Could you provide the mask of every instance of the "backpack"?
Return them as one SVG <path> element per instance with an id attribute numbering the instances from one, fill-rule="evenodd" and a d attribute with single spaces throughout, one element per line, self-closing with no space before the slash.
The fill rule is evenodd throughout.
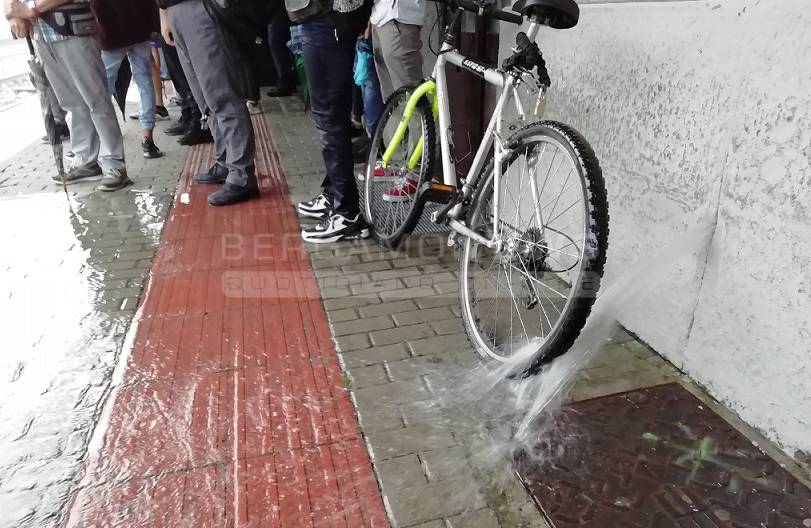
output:
<path id="1" fill-rule="evenodd" d="M 285 0 L 285 7 L 288 13 L 290 20 L 293 24 L 298 24 L 307 20 L 328 14 L 332 11 L 332 0 Z"/>

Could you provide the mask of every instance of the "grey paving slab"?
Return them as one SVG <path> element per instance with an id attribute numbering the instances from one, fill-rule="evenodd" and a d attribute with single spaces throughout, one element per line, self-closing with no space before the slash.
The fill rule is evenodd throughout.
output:
<path id="1" fill-rule="evenodd" d="M 494 511 L 490 509 L 485 509 L 477 511 L 465 513 L 448 519 L 448 525 L 452 528 L 499 528 L 499 522 Z"/>
<path id="2" fill-rule="evenodd" d="M 449 429 L 443 426 L 434 426 L 423 424 L 417 424 L 400 429 L 370 434 L 368 438 L 373 454 L 373 460 L 378 461 L 400 457 L 404 455 L 454 446 L 456 443 Z"/>
<path id="3" fill-rule="evenodd" d="M 455 479 L 442 482 L 397 489 L 387 495 L 395 525 L 406 527 L 436 518 L 448 518 L 470 510 L 476 510 L 486 507 L 486 502 L 483 496 L 479 491 L 475 482 L 468 479 Z"/>
<path id="4" fill-rule="evenodd" d="M 395 343 L 395 344 L 377 347 L 368 348 L 361 350 L 355 350 L 344 352 L 341 356 L 343 362 L 348 368 L 353 369 L 365 367 L 370 365 L 379 364 L 389 361 L 394 361 L 411 357 L 405 345 L 401 343 Z"/>
<path id="5" fill-rule="evenodd" d="M 378 472 L 387 489 L 395 490 L 422 484 L 427 484 L 423 468 L 419 456 L 415 454 L 379 461 L 376 466 Z"/>

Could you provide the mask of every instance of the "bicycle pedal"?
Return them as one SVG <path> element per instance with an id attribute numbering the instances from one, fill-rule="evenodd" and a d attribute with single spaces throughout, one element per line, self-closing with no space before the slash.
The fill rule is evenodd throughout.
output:
<path id="1" fill-rule="evenodd" d="M 453 199 L 456 193 L 456 188 L 452 186 L 430 181 L 422 184 L 419 193 L 420 199 L 426 202 L 430 202 L 444 204 L 450 203 Z"/>

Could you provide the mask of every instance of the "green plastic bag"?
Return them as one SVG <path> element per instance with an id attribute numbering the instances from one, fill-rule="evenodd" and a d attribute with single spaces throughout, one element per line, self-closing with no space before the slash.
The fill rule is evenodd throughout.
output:
<path id="1" fill-rule="evenodd" d="M 296 54 L 294 57 L 294 66 L 298 79 L 300 87 L 299 88 L 299 92 L 307 107 L 309 105 L 309 91 L 307 77 L 304 65 L 303 54 Z"/>

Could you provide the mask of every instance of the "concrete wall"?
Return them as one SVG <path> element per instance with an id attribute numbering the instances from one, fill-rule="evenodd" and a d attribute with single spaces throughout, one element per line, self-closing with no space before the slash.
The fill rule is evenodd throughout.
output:
<path id="1" fill-rule="evenodd" d="M 589 138 L 602 162 L 609 192 L 611 227 L 607 282 L 620 275 L 627 265 L 708 217 L 718 218 L 714 238 L 707 252 L 668 264 L 673 270 L 659 289 L 640 300 L 623 323 L 744 418 L 799 458 L 811 451 L 811 162 L 811 0 L 712 0 L 672 2 L 581 2 L 581 24 L 568 31 L 544 30 L 539 38 L 553 81 L 548 117 L 572 124 Z M 502 24 L 501 55 L 514 43 L 514 26 Z"/>

